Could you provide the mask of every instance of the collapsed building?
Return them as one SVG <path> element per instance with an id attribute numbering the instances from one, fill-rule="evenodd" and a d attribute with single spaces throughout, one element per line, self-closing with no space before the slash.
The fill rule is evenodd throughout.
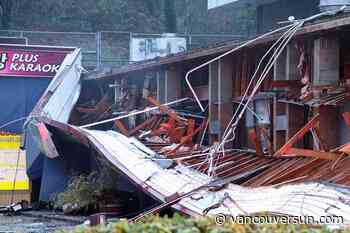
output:
<path id="1" fill-rule="evenodd" d="M 32 112 L 33 117 L 26 122 L 26 140 L 28 176 L 37 184 L 38 199 L 47 201 L 53 193 L 62 191 L 73 174 L 98 170 L 99 160 L 103 160 L 116 169 L 130 183 L 126 190 L 132 187 L 184 213 L 195 216 L 221 213 L 229 215 L 245 215 L 265 212 L 298 216 L 312 216 L 316 219 L 326 216 L 342 216 L 345 224 L 349 223 L 349 144 L 349 79 L 350 49 L 347 42 L 350 26 L 350 16 L 338 10 L 317 15 L 301 21 L 294 21 L 282 28 L 243 43 L 228 42 L 218 46 L 174 55 L 97 72 L 83 73 L 81 66 L 81 52 L 77 49 L 66 57 L 59 71 Z"/>

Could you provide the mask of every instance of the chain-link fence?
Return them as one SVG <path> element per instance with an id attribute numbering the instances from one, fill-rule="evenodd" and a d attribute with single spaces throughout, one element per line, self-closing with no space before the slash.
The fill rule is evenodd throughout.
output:
<path id="1" fill-rule="evenodd" d="M 30 31 L 0 30 L 0 37 L 15 37 L 26 38 L 29 45 L 47 45 L 54 46 L 77 47 L 82 48 L 83 54 L 83 64 L 88 69 L 92 69 L 104 67 L 116 67 L 130 63 L 130 44 L 131 38 L 138 37 L 145 37 L 154 38 L 161 37 L 163 34 L 151 34 L 111 31 L 103 31 L 94 33 L 74 32 L 52 32 Z M 236 35 L 222 34 L 217 35 L 211 34 L 195 34 L 185 35 L 177 34 L 177 36 L 186 38 L 187 44 L 187 50 L 205 47 L 231 40 L 239 41 L 245 38 Z"/>

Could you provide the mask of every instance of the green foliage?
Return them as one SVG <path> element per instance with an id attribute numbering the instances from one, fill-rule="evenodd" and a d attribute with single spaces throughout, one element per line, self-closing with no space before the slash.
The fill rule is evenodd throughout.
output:
<path id="1" fill-rule="evenodd" d="M 0 0 L 0 11 L 4 13 L 0 15 L 0 28 L 3 29 L 45 31 L 66 31 L 85 32 L 108 31 L 125 31 L 151 33 L 173 32 L 180 33 L 214 33 L 214 32 L 239 34 L 244 35 L 251 35 L 255 33 L 256 29 L 256 10 L 254 6 L 248 4 L 240 9 L 236 9 L 230 14 L 219 15 L 220 19 L 214 19 L 213 25 L 210 23 L 213 19 L 209 17 L 206 0 L 137 0 L 34 0 Z M 226 24 L 221 27 L 219 24 Z"/>
<path id="2" fill-rule="evenodd" d="M 117 31 L 154 32 L 163 28 L 162 18 L 162 14 L 156 14 L 156 12 L 161 12 L 165 10 L 156 5 L 157 0 L 153 0 L 154 4 L 148 5 L 148 1 L 130 0 L 38 0 L 34 1 L 30 0 L 0 0 L 0 8 L 7 9 L 6 14 L 0 15 L 0 26 L 2 29 L 9 28 L 19 30 L 54 31 L 80 31 L 85 32 L 109 30 Z M 5 4 L 8 2 L 12 4 Z"/>
<path id="3" fill-rule="evenodd" d="M 250 35 L 257 33 L 255 32 L 257 21 L 256 23 L 257 17 L 257 15 L 256 8 L 252 6 L 246 6 L 246 7 L 239 10 L 237 16 L 235 25 L 237 28 L 236 30 L 245 35 L 249 37 Z"/>
<path id="4" fill-rule="evenodd" d="M 112 177 L 115 176 L 111 175 L 112 171 L 107 167 L 103 167 L 100 173 L 93 172 L 88 175 L 82 174 L 78 176 L 74 176 L 69 182 L 67 187 L 64 192 L 54 195 L 52 199 L 53 204 L 55 209 L 61 209 L 66 204 L 76 205 L 80 208 L 86 211 L 91 207 L 97 207 L 99 197 L 106 191 L 113 189 L 114 183 Z"/>
<path id="5" fill-rule="evenodd" d="M 54 207 L 57 208 L 62 208 L 66 204 L 77 204 L 80 208 L 87 209 L 90 205 L 95 205 L 97 201 L 97 197 L 101 194 L 101 189 L 98 181 L 98 177 L 96 173 L 91 173 L 89 176 L 83 175 L 73 177 L 69 183 L 65 191 L 56 195 L 53 199 Z"/>
<path id="6" fill-rule="evenodd" d="M 325 228 L 314 228 L 303 225 L 248 225 L 230 224 L 228 223 L 222 226 L 217 225 L 213 219 L 209 218 L 199 218 L 197 219 L 184 217 L 176 214 L 173 218 L 154 216 L 149 217 L 142 222 L 131 224 L 124 220 L 117 223 L 92 228 L 84 227 L 79 227 L 72 231 L 62 232 L 60 233 L 136 233 L 140 232 L 145 233 L 229 233 L 233 232 L 242 233 L 299 233 L 330 233 L 331 231 Z M 336 232 L 349 232 L 350 231 L 346 230 Z"/>

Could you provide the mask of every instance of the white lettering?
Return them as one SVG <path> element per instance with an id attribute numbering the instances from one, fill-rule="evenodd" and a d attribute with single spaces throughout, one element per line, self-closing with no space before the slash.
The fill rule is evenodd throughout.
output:
<path id="1" fill-rule="evenodd" d="M 42 70 L 41 71 L 41 66 L 42 65 L 38 64 L 34 67 L 33 72 L 41 72 Z"/>
<path id="2" fill-rule="evenodd" d="M 60 67 L 60 65 L 53 65 L 52 69 L 52 73 L 53 72 L 57 73 Z"/>
<path id="3" fill-rule="evenodd" d="M 24 62 L 29 63 L 30 61 L 31 63 L 34 57 L 34 55 L 32 54 L 24 54 Z"/>
<path id="4" fill-rule="evenodd" d="M 35 54 L 32 62 L 34 63 L 37 62 L 39 58 L 39 54 L 36 54 L 36 56 Z"/>
<path id="5" fill-rule="evenodd" d="M 10 68 L 11 72 L 13 69 L 13 71 L 17 71 L 17 65 L 19 64 L 15 63 L 11 63 Z"/>
<path id="6" fill-rule="evenodd" d="M 1 58 L 0 56 L 0 63 L 1 61 L 0 66 L 0 70 L 2 70 L 6 67 L 7 55 L 6 53 L 2 53 L 0 54 Z"/>
<path id="7" fill-rule="evenodd" d="M 26 71 L 26 67 L 25 64 L 20 64 L 17 71 Z"/>
<path id="8" fill-rule="evenodd" d="M 51 68 L 51 65 L 49 64 L 47 64 L 43 66 L 42 69 L 43 72 L 50 72 Z"/>
<path id="9" fill-rule="evenodd" d="M 53 73 L 57 73 L 60 67 L 60 65 L 56 65 L 46 64 L 45 65 L 29 63 L 30 64 L 22 63 L 10 63 L 10 70 L 13 71 L 19 71 L 34 72 L 38 72 Z M 0 64 L 0 71 L 1 69 L 1 62 Z"/>
<path id="10" fill-rule="evenodd" d="M 5 63 L 7 60 L 7 54 L 5 53 L 1 53 L 0 56 L 1 56 L 0 61 L 1 63 Z"/>
<path id="11" fill-rule="evenodd" d="M 32 64 L 28 64 L 27 67 L 26 71 L 27 69 L 27 71 L 31 71 L 32 73 L 34 65 Z"/>
<path id="12" fill-rule="evenodd" d="M 16 53 L 13 55 L 12 62 L 14 62 L 21 57 L 20 56 L 20 55 Z"/>

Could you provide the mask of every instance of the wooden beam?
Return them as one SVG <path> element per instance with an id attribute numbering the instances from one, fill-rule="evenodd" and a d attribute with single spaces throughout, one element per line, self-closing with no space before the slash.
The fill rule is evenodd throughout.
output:
<path id="1" fill-rule="evenodd" d="M 219 62 L 215 62 L 209 65 L 209 104 L 209 119 L 209 143 L 212 144 L 216 141 L 218 141 L 220 133 L 219 120 L 219 110 L 218 106 L 219 98 L 218 92 L 219 88 Z"/>
<path id="2" fill-rule="evenodd" d="M 266 129 L 263 125 L 259 125 L 258 127 L 260 132 L 260 135 L 263 136 L 268 145 L 269 154 L 271 155 L 274 153 L 273 146 L 273 142 L 272 144 L 271 140 L 267 127 Z"/>
<path id="3" fill-rule="evenodd" d="M 154 122 L 157 118 L 157 116 L 152 116 L 152 117 L 148 119 L 142 123 L 137 126 L 129 132 L 128 136 L 133 136 L 134 134 L 148 126 L 150 124 Z"/>
<path id="4" fill-rule="evenodd" d="M 273 155 L 276 156 L 280 156 L 286 153 L 298 140 L 302 139 L 307 132 L 312 128 L 314 128 L 319 121 L 320 117 L 320 115 L 318 114 L 313 118 L 301 129 L 283 146 Z"/>
<path id="5" fill-rule="evenodd" d="M 340 129 L 339 118 L 340 114 L 339 111 L 340 111 L 338 107 L 334 106 L 320 106 L 318 110 L 319 112 L 320 117 L 319 126 L 320 137 L 325 141 L 328 147 L 328 149 L 338 147 L 340 144 Z"/>
<path id="6" fill-rule="evenodd" d="M 342 155 L 334 153 L 328 152 L 323 152 L 310 150 L 304 149 L 294 148 L 290 148 L 285 152 L 289 154 L 284 154 L 283 157 L 288 157 L 291 155 L 303 156 L 308 157 L 316 158 L 326 160 L 335 160 L 342 156 Z"/>
<path id="7" fill-rule="evenodd" d="M 350 143 L 345 145 L 340 149 L 339 150 L 339 151 L 347 154 L 350 155 Z"/>
<path id="8" fill-rule="evenodd" d="M 225 130 L 233 115 L 233 111 L 234 111 L 232 102 L 233 96 L 233 64 L 232 66 L 234 60 L 232 54 L 219 61 L 218 74 L 218 113 L 219 127 L 220 133 L 219 137 L 222 138 Z M 227 146 L 229 146 L 230 142 Z"/>
<path id="9" fill-rule="evenodd" d="M 174 69 L 168 68 L 170 69 L 166 69 L 165 74 L 165 102 L 170 102 L 176 100 L 180 98 L 182 93 L 182 85 L 181 85 L 183 77 L 182 70 L 173 68 Z"/>
<path id="10" fill-rule="evenodd" d="M 190 142 L 193 138 L 195 136 L 204 129 L 206 124 L 206 120 L 203 120 L 202 124 L 195 130 L 191 132 L 191 134 L 186 136 L 181 139 L 181 141 L 174 149 L 167 153 L 169 156 L 173 156 L 176 155 L 176 151 L 181 147 Z M 169 158 L 173 158 L 175 157 L 171 157 Z"/>
<path id="11" fill-rule="evenodd" d="M 261 146 L 261 141 L 258 137 L 256 130 L 253 128 L 248 130 L 248 134 L 250 139 L 253 143 L 255 146 L 256 150 L 256 154 L 260 156 L 263 156 L 262 145 Z"/>
<path id="12" fill-rule="evenodd" d="M 273 81 L 272 82 L 272 87 L 275 88 L 301 88 L 303 86 L 301 82 L 299 81 L 301 80 L 275 80 Z"/>
<path id="13" fill-rule="evenodd" d="M 315 127 L 314 130 L 319 140 L 320 145 L 320 149 L 323 151 L 329 151 L 329 148 L 327 144 L 323 138 L 322 137 L 320 132 L 319 127 Z"/>
<path id="14" fill-rule="evenodd" d="M 161 106 L 161 105 L 157 100 L 152 97 L 148 97 L 147 99 L 149 103 L 150 103 L 155 106 L 158 106 L 160 111 L 163 113 L 169 114 L 168 115 L 172 118 L 176 120 L 176 121 L 180 123 L 184 122 L 184 118 L 183 120 L 181 117 L 168 107 L 166 106 Z"/>
<path id="15" fill-rule="evenodd" d="M 116 120 L 114 123 L 116 128 L 120 130 L 120 133 L 124 134 L 122 135 L 128 136 L 128 131 L 126 127 L 124 125 L 120 120 Z"/>

